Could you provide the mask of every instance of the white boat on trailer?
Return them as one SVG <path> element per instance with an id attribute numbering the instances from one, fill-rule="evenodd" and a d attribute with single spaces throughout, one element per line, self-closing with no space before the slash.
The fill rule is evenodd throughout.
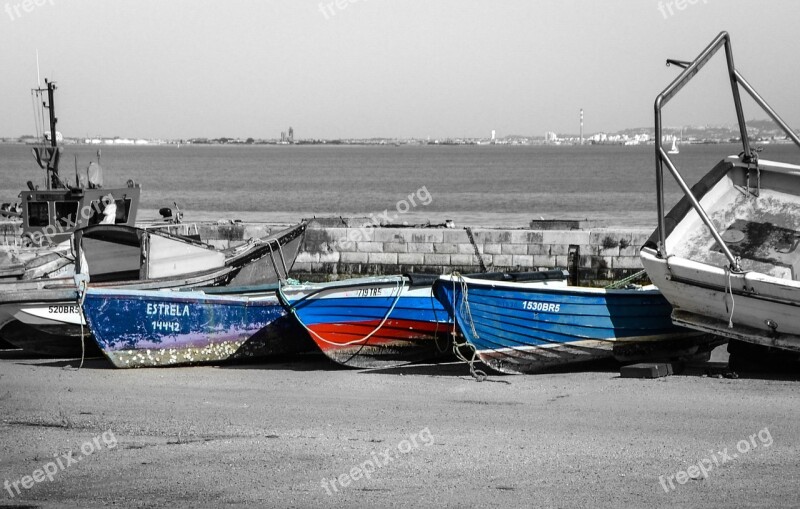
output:
<path id="1" fill-rule="evenodd" d="M 730 37 L 723 31 L 693 62 L 667 61 L 683 68 L 682 72 L 655 100 L 655 139 L 658 215 L 658 228 L 641 250 L 641 260 L 651 280 L 673 306 L 672 320 L 676 324 L 720 335 L 733 340 L 800 353 L 800 166 L 759 159 L 748 138 L 740 94 L 742 88 L 785 132 L 787 137 L 800 147 L 800 139 L 747 82 L 734 67 Z M 662 146 L 661 125 L 661 110 L 700 70 L 716 52 L 724 47 L 743 149 L 740 155 L 725 158 L 690 189 Z M 665 215 L 663 174 L 665 167 L 674 178 L 685 196 Z"/>

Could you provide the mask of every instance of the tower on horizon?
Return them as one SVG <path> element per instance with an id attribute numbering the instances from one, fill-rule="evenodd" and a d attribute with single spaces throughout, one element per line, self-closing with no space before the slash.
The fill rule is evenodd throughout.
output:
<path id="1" fill-rule="evenodd" d="M 584 143 L 583 126 L 584 128 L 584 112 L 582 108 L 580 110 L 580 144 L 583 145 Z"/>
<path id="2" fill-rule="evenodd" d="M 494 142 L 496 141 L 496 130 L 492 130 L 491 133 L 491 141 Z"/>
<path id="3" fill-rule="evenodd" d="M 293 143 L 294 141 L 294 132 L 292 127 L 290 126 L 288 130 L 288 141 L 289 143 Z"/>

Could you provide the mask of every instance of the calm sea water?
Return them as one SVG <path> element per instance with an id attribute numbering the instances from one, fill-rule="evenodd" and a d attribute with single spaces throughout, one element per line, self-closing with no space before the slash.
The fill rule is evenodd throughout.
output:
<path id="1" fill-rule="evenodd" d="M 442 222 L 451 218 L 458 225 L 524 226 L 533 218 L 604 219 L 613 225 L 655 226 L 655 186 L 653 146 L 589 146 L 578 147 L 524 146 L 190 146 L 102 147 L 102 156 L 106 187 L 123 184 L 130 178 L 142 185 L 142 218 L 152 217 L 158 208 L 177 202 L 189 220 L 224 218 L 287 223 L 303 217 L 381 215 L 386 210 L 394 223 Z M 0 144 L 0 202 L 12 202 L 28 180 L 43 186 L 45 176 L 32 159 L 29 146 Z M 723 157 L 740 151 L 739 145 L 684 145 L 674 159 L 690 186 Z M 96 158 L 96 146 L 67 146 L 62 161 L 62 173 L 74 175 L 74 155 L 80 169 Z M 800 163 L 800 150 L 790 145 L 766 145 L 761 158 Z M 668 177 L 667 192 L 671 203 L 679 199 L 677 188 Z M 412 192 L 416 195 L 413 206 L 408 197 Z"/>

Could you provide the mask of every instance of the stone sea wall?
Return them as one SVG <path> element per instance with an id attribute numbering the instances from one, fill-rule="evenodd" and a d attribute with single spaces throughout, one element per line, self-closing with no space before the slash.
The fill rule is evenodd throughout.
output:
<path id="1" fill-rule="evenodd" d="M 427 273 L 442 274 L 458 271 L 462 273 L 493 271 L 520 271 L 564 269 L 569 271 L 573 284 L 602 286 L 641 271 L 639 249 L 653 231 L 603 227 L 585 222 L 534 221 L 529 229 L 450 228 L 442 227 L 372 227 L 354 224 L 352 220 L 338 219 L 332 220 L 312 220 L 307 230 L 302 251 L 296 260 L 293 271 L 296 277 L 303 279 L 334 279 L 365 275 L 408 273 Z"/>
<path id="2" fill-rule="evenodd" d="M 639 272 L 642 268 L 638 250 L 651 234 L 651 230 L 610 227 L 588 221 L 533 221 L 527 229 L 454 227 L 447 225 L 395 227 L 374 225 L 366 218 L 324 218 L 310 220 L 302 247 L 292 270 L 293 276 L 299 279 L 318 281 L 341 279 L 359 276 L 407 273 L 447 274 L 456 271 L 463 273 L 502 271 L 507 272 L 556 269 L 569 270 L 572 284 L 602 286 Z M 262 237 L 281 230 L 287 226 L 260 223 L 221 222 L 197 224 L 197 233 L 203 241 L 222 249 L 238 245 L 252 238 Z M 9 225 L 6 231 L 0 228 L 0 237 L 6 235 L 11 243 L 16 230 Z"/>

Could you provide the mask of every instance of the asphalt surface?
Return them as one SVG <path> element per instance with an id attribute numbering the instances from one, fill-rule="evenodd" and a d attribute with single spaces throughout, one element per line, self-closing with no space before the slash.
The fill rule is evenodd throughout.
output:
<path id="1" fill-rule="evenodd" d="M 464 365 L 420 366 L 369 372 L 341 369 L 314 355 L 268 363 L 159 369 L 115 370 L 103 359 L 90 360 L 78 371 L 76 361 L 29 358 L 20 352 L 6 351 L 0 353 L 0 507 L 223 507 L 765 507 L 796 506 L 800 482 L 800 376 L 749 375 L 732 378 L 705 376 L 702 369 L 660 379 L 622 379 L 612 364 L 590 370 L 527 376 L 494 376 L 477 383 Z"/>

